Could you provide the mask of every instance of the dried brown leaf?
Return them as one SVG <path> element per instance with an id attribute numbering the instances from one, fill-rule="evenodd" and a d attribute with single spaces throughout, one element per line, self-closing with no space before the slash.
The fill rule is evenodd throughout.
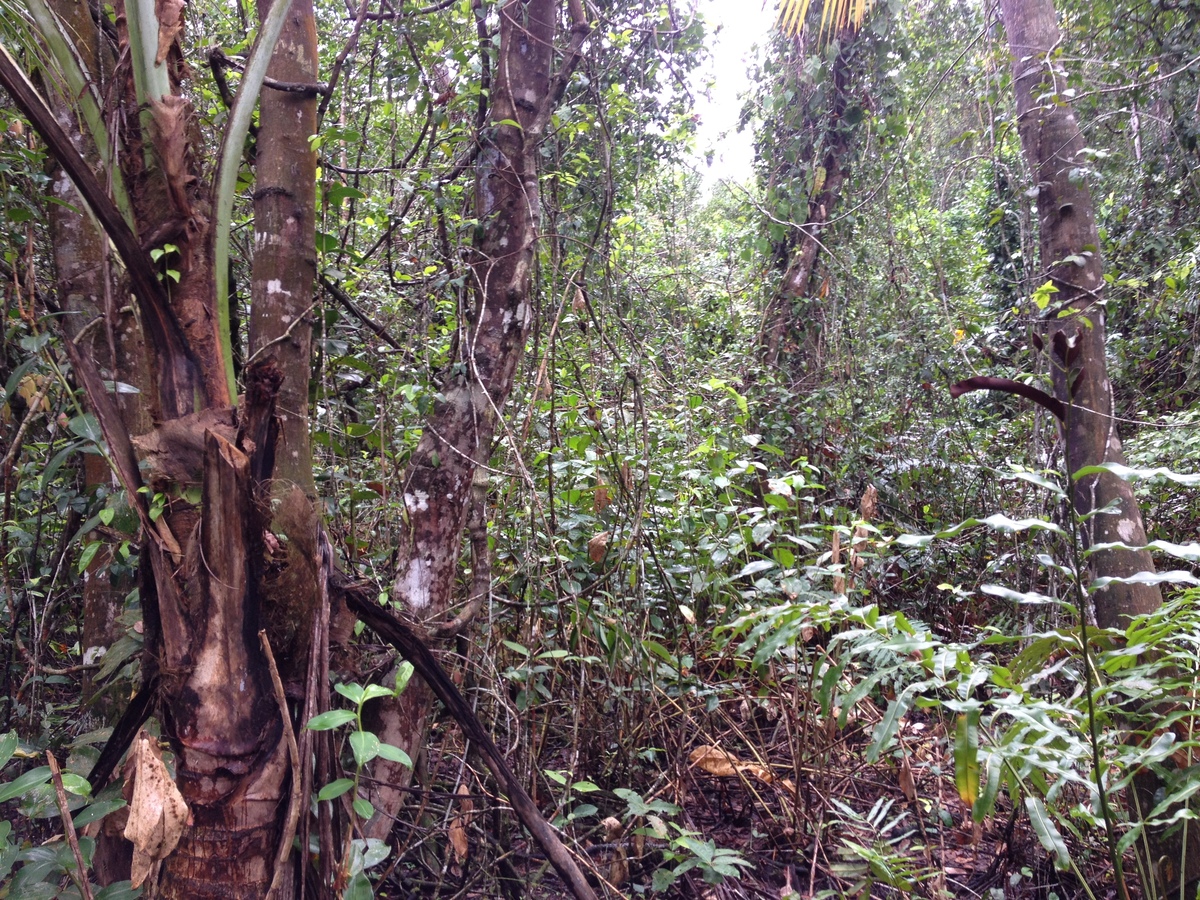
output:
<path id="1" fill-rule="evenodd" d="M 127 782 L 125 788 L 129 791 L 129 779 L 133 782 L 129 808 L 129 816 L 123 835 L 134 845 L 131 876 L 133 888 L 140 887 L 149 874 L 153 864 L 169 855 L 175 848 L 189 820 L 189 810 L 163 762 L 156 740 L 143 730 L 135 741 L 125 768 Z"/>
<path id="2" fill-rule="evenodd" d="M 183 15 L 186 5 L 185 0 L 156 0 L 156 13 L 159 23 L 158 46 L 156 57 L 156 64 L 161 65 L 167 58 L 174 43 L 184 28 Z"/>
<path id="3" fill-rule="evenodd" d="M 458 862 L 462 863 L 466 860 L 469 849 L 469 843 L 467 829 L 473 808 L 473 802 L 470 798 L 470 790 L 464 782 L 458 786 L 456 793 L 461 798 L 457 803 L 459 812 L 452 820 L 449 827 L 449 839 Z"/>
<path id="4" fill-rule="evenodd" d="M 598 514 L 608 507 L 611 503 L 611 499 L 608 487 L 603 479 L 599 479 L 594 489 L 594 494 L 593 511 Z"/>
<path id="5" fill-rule="evenodd" d="M 597 534 L 588 541 L 588 552 L 590 560 L 595 564 L 599 564 L 603 559 L 605 555 L 610 534 L 607 530 Z"/>
<path id="6" fill-rule="evenodd" d="M 877 513 L 878 501 L 878 492 L 874 485 L 868 485 L 860 501 L 860 518 L 868 522 L 873 521 Z"/>

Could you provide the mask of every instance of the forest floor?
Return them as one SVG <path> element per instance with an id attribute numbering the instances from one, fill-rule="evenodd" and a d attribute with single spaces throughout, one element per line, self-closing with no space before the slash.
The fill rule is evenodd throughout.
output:
<path id="1" fill-rule="evenodd" d="M 952 751 L 945 724 L 918 711 L 910 713 L 898 733 L 897 750 L 871 765 L 864 761 L 870 733 L 883 711 L 865 698 L 844 728 L 820 727 L 805 735 L 820 763 L 795 767 L 782 717 L 771 718 L 769 704 L 746 716 L 746 703 L 730 717 L 731 727 L 712 744 L 697 744 L 672 776 L 660 778 L 650 797 L 667 799 L 675 807 L 670 835 L 685 827 L 702 843 L 737 852 L 749 863 L 740 877 L 707 884 L 698 865 L 658 894 L 650 890 L 655 868 L 674 868 L 685 854 L 671 858 L 670 845 L 653 834 L 652 817 L 613 819 L 591 830 L 577 823 L 575 849 L 590 859 L 593 873 L 608 882 L 608 896 L 655 896 L 720 900 L 865 897 L 1103 900 L 1117 896 L 1107 848 L 1079 834 L 1070 837 L 1074 870 L 1057 871 L 1032 830 L 1026 815 L 1001 795 L 991 816 L 977 825 L 955 787 Z M 470 850 L 465 858 L 455 859 L 453 835 L 424 862 L 404 853 L 380 896 L 393 897 L 437 896 L 458 897 L 559 897 L 568 895 L 536 849 L 528 846 L 514 823 L 499 824 L 509 813 L 492 806 L 492 815 L 477 813 L 468 826 Z M 461 773 L 462 748 L 453 725 L 441 731 L 442 760 Z M 425 823 L 436 820 L 454 830 L 455 814 L 445 799 L 427 804 Z M 505 895 L 503 877 L 507 871 L 521 883 Z M 1134 877 L 1126 874 L 1134 897 L 1141 896 Z M 454 789 L 442 783 L 439 796 L 449 798 Z"/>

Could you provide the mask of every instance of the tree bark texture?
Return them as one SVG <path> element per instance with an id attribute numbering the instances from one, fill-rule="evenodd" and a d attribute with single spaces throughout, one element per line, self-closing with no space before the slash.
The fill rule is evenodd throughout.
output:
<path id="1" fill-rule="evenodd" d="M 1113 395 L 1106 368 L 1104 307 L 1099 303 L 1105 283 L 1094 209 L 1085 177 L 1084 141 L 1069 103 L 1059 90 L 1066 78 L 1057 60 L 1061 38 L 1052 0 L 1001 0 L 1001 11 L 1010 46 L 1020 139 L 1036 183 L 1042 267 L 1058 293 L 1053 293 L 1045 323 L 1055 394 L 1065 409 L 1064 431 L 1069 475 L 1089 465 L 1125 462 L 1113 412 Z M 1129 483 L 1108 473 L 1074 479 L 1071 493 L 1076 514 L 1087 517 L 1083 533 L 1087 546 L 1115 542 L 1139 548 L 1147 543 L 1141 515 Z M 1095 618 L 1100 627 L 1119 627 L 1127 617 L 1154 611 L 1161 603 L 1161 593 L 1156 585 L 1114 583 L 1094 594 Z M 1145 549 L 1106 549 L 1091 553 L 1089 566 L 1096 577 L 1125 577 L 1154 570 L 1153 559 Z M 1115 511 L 1089 515 L 1108 507 Z"/>
<path id="2" fill-rule="evenodd" d="M 118 475 L 142 527 L 141 597 L 145 628 L 144 683 L 157 685 L 158 715 L 176 758 L 176 780 L 190 811 L 190 822 L 177 849 L 163 863 L 157 894 L 165 898 L 263 898 L 274 872 L 287 796 L 284 788 L 291 766 L 282 728 L 292 726 L 276 699 L 258 636 L 265 570 L 264 541 L 271 505 L 266 494 L 275 469 L 275 404 L 282 377 L 271 360 L 247 367 L 247 400 L 240 411 L 231 410 L 216 324 L 211 258 L 210 187 L 192 156 L 192 122 L 187 102 L 177 95 L 154 98 L 144 108 L 128 80 L 115 91 L 124 113 L 122 153 L 135 223 L 126 222 L 89 162 L 8 55 L 0 52 L 0 78 L 62 166 L 119 253 L 137 299 L 153 381 L 147 404 L 153 419 L 139 435 L 124 420 L 97 364 L 106 357 L 68 339 L 65 343 L 75 373 L 100 424 Z M 179 87 L 171 4 L 158 4 L 156 12 L 171 44 L 158 63 L 172 68 L 171 86 Z M 293 240 L 308 240 L 307 292 L 313 290 L 311 176 L 307 214 Z M 119 355 L 106 361 L 123 368 L 106 374 L 125 382 L 137 365 Z M 305 333 L 299 394 L 301 410 L 307 407 L 308 363 Z M 73 28 L 98 39 L 85 4 Z M 295 473 L 310 465 L 306 440 L 292 459 Z M 83 229 L 66 233 L 60 253 L 72 254 Z M 310 127 L 299 121 L 300 146 L 307 157 Z M 63 256 L 65 272 L 84 267 L 84 261 Z M 124 36 L 125 5 L 118 3 L 118 37 Z M 202 500 L 198 507 L 186 498 L 198 486 Z M 107 309 L 109 330 L 124 323 Z M 256 230 L 287 226 L 269 219 Z M 156 263 L 147 252 L 164 250 Z"/>
<path id="3" fill-rule="evenodd" d="M 62 327 L 69 338 L 75 339 L 84 327 L 98 318 L 104 321 L 99 330 L 92 329 L 91 349 L 107 380 L 122 381 L 138 393 L 116 391 L 114 400 L 128 431 L 141 434 L 152 426 L 141 394 L 150 388 L 145 365 L 145 349 L 135 316 L 117 300 L 127 295 L 115 265 L 110 265 L 107 240 L 96 224 L 75 187 L 59 166 L 50 178 L 50 191 L 56 202 L 47 207 L 55 268 L 57 302 L 65 314 Z M 120 538 L 109 538 L 83 576 L 83 618 L 81 636 L 84 664 L 98 662 L 122 633 L 118 621 L 126 597 L 133 588 L 135 579 L 114 577 L 111 564 Z M 51 0 L 51 9 L 75 34 L 75 50 L 107 84 L 112 68 L 111 54 L 102 45 L 85 4 Z M 81 133 L 72 107 L 55 92 L 46 91 L 54 117 L 80 156 L 96 169 L 101 167 L 97 148 Z M 100 456 L 84 456 L 84 480 L 89 489 L 113 486 L 112 474 Z M 83 700 L 91 704 L 98 690 L 90 669 L 83 676 Z M 111 701 L 102 699 L 97 710 L 104 716 L 112 711 Z"/>
<path id="4" fill-rule="evenodd" d="M 298 685 L 305 677 L 313 614 L 319 603 L 316 536 L 318 521 L 309 429 L 309 389 L 311 373 L 312 316 L 316 285 L 315 210 L 317 156 L 309 140 L 317 131 L 317 94 L 267 89 L 260 96 L 254 196 L 254 254 L 251 275 L 251 310 L 248 329 L 250 359 L 273 359 L 282 378 L 276 403 L 280 434 L 270 488 L 274 503 L 271 530 L 280 537 L 284 558 L 271 568 L 262 583 L 264 623 L 285 683 Z M 318 81 L 316 24 L 311 0 L 291 0 L 283 29 L 272 56 L 268 76 L 276 82 L 314 85 Z M 259 0 L 259 17 L 265 19 L 273 0 Z"/>
<path id="5" fill-rule="evenodd" d="M 1052 295 L 1046 318 L 1047 341 L 1056 398 L 1062 403 L 1068 474 L 1087 466 L 1125 462 L 1113 415 L 1113 395 L 1106 368 L 1103 265 L 1094 210 L 1086 180 L 1085 143 L 1070 106 L 1059 87 L 1066 79 L 1058 60 L 1062 41 L 1052 0 L 1001 0 L 1001 11 L 1011 50 L 1019 134 L 1036 183 L 1042 267 L 1057 292 Z M 1147 543 L 1141 516 L 1130 483 L 1106 473 L 1072 480 L 1072 498 L 1075 514 L 1086 517 L 1082 534 L 1087 546 L 1116 541 L 1132 548 L 1142 548 Z M 1142 861 L 1158 880 L 1163 897 L 1174 895 L 1200 878 L 1200 830 L 1192 829 L 1185 845 L 1180 831 L 1168 836 L 1160 829 L 1150 829 L 1150 858 Z M 1128 617 L 1151 612 L 1162 604 L 1158 586 L 1116 582 L 1093 594 L 1096 622 L 1102 627 L 1121 628 Z M 1093 576 L 1124 577 L 1155 570 L 1150 553 L 1144 549 L 1106 549 L 1093 552 L 1088 560 Z M 1156 805 L 1161 782 L 1154 772 L 1146 768 L 1135 774 L 1134 791 L 1143 815 Z"/>
<path id="6" fill-rule="evenodd" d="M 488 126 L 483 129 L 476 169 L 475 198 L 478 227 L 471 267 L 474 305 L 460 343 L 461 366 L 443 389 L 444 398 L 434 409 L 409 466 L 403 496 L 407 515 L 405 535 L 399 548 L 393 597 L 422 634 L 435 634 L 451 613 L 462 535 L 477 467 L 488 461 L 502 408 L 510 393 L 533 319 L 531 284 L 541 218 L 537 147 L 588 30 L 581 3 L 571 0 L 572 40 L 556 76 L 552 75 L 559 0 L 513 0 L 500 7 L 500 44 Z M 382 739 L 405 749 L 415 759 L 424 745 L 433 696 L 427 684 L 415 677 L 399 700 L 379 705 L 373 725 Z M 380 812 L 363 828 L 367 837 L 385 837 L 392 825 L 386 811 L 398 809 L 412 773 L 405 767 L 379 760 L 368 797 Z"/>

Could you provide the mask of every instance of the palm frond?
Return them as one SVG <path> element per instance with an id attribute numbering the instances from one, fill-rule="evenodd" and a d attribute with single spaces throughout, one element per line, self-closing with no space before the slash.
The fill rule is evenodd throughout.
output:
<path id="1" fill-rule="evenodd" d="M 822 9 L 819 42 L 823 43 L 829 35 L 837 33 L 845 29 L 858 30 L 873 5 L 874 0 L 825 0 Z M 780 0 L 777 27 L 786 34 L 792 37 L 798 36 L 802 31 L 813 0 Z"/>

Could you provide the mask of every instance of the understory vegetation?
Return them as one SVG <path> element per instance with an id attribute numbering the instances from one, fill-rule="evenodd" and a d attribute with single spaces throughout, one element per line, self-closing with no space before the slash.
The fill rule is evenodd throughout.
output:
<path id="1" fill-rule="evenodd" d="M 1062 44 L 1040 63 L 1057 78 L 1046 107 L 1072 108 L 1086 143 L 1069 179 L 1087 188 L 1100 245 L 1078 250 L 1104 272 L 1083 328 L 1107 327 L 1100 362 L 1124 456 L 1070 471 L 1053 338 L 1061 261 L 1040 259 L 1039 184 L 1027 160 L 999 7 L 977 2 L 875 3 L 856 29 L 802 10 L 802 28 L 777 27 L 749 61 L 741 126 L 755 137 L 755 160 L 736 180 L 707 177 L 695 105 L 712 73 L 713 11 L 687 2 L 547 4 L 560 23 L 543 132 L 528 154 L 540 189 L 510 393 L 488 381 L 485 195 L 501 132 L 538 133 L 529 120 L 491 119 L 506 62 L 498 2 L 315 4 L 317 128 L 295 152 L 316 154 L 311 293 L 279 314 L 254 257 L 271 241 L 257 204 L 268 139 L 264 111 L 232 161 L 231 212 L 194 199 L 187 224 L 156 232 L 137 217 L 171 193 L 135 186 L 152 106 L 115 100 L 132 80 L 121 48 L 134 2 L 96 5 L 97 108 L 114 142 L 88 159 L 118 207 L 124 173 L 134 229 L 167 301 L 177 305 L 208 251 L 190 255 L 189 234 L 226 227 L 233 424 L 203 420 L 252 458 L 263 442 L 243 441 L 258 366 L 309 327 L 296 395 L 282 394 L 268 417 L 301 419 L 308 449 L 282 425 L 271 462 L 311 469 L 311 486 L 277 468 L 237 536 L 246 543 L 247 598 L 283 612 L 246 615 L 280 754 L 281 821 L 268 830 L 291 880 L 274 896 L 569 897 L 573 889 L 464 724 L 469 712 L 488 736 L 599 897 L 1200 897 L 1200 6 L 1194 0 L 1058 0 Z M 54 187 L 67 181 L 45 138 L 16 101 L 0 95 L 0 898 L 152 897 L 181 832 L 204 823 L 190 794 L 139 830 L 138 792 L 175 778 L 189 735 L 171 686 L 163 572 L 207 565 L 210 480 L 175 477 L 157 346 L 117 245 L 105 238 L 88 268 L 104 272 L 90 299 L 64 275 L 62 215 L 94 228 L 89 206 Z M 189 107 L 184 182 L 213 185 L 260 21 L 252 4 L 191 3 L 186 29 L 159 33 Z M 3 51 L 47 98 L 57 91 L 79 136 L 96 132 L 47 23 L 68 20 L 55 4 L 0 2 Z M 1081 507 L 1081 484 L 1108 476 L 1132 486 L 1156 571 L 1110 574 L 1092 537 L 1118 502 Z M 393 724 L 427 672 L 354 608 L 355 601 L 391 613 L 430 648 L 467 709 L 427 699 L 429 734 L 411 743 Z M 456 403 L 455 385 L 487 384 L 470 409 L 489 420 L 455 494 L 413 479 L 449 471 L 464 455 L 437 418 Z M 450 596 L 432 599 L 409 576 L 437 509 L 452 526 Z M 131 491 L 92 383 L 125 419 L 145 484 Z M 1162 605 L 1106 620 L 1096 601 L 1116 585 L 1152 586 Z M 140 696 L 143 711 L 103 784 L 87 780 Z M 954 391 L 968 378 L 1036 388 Z"/>

